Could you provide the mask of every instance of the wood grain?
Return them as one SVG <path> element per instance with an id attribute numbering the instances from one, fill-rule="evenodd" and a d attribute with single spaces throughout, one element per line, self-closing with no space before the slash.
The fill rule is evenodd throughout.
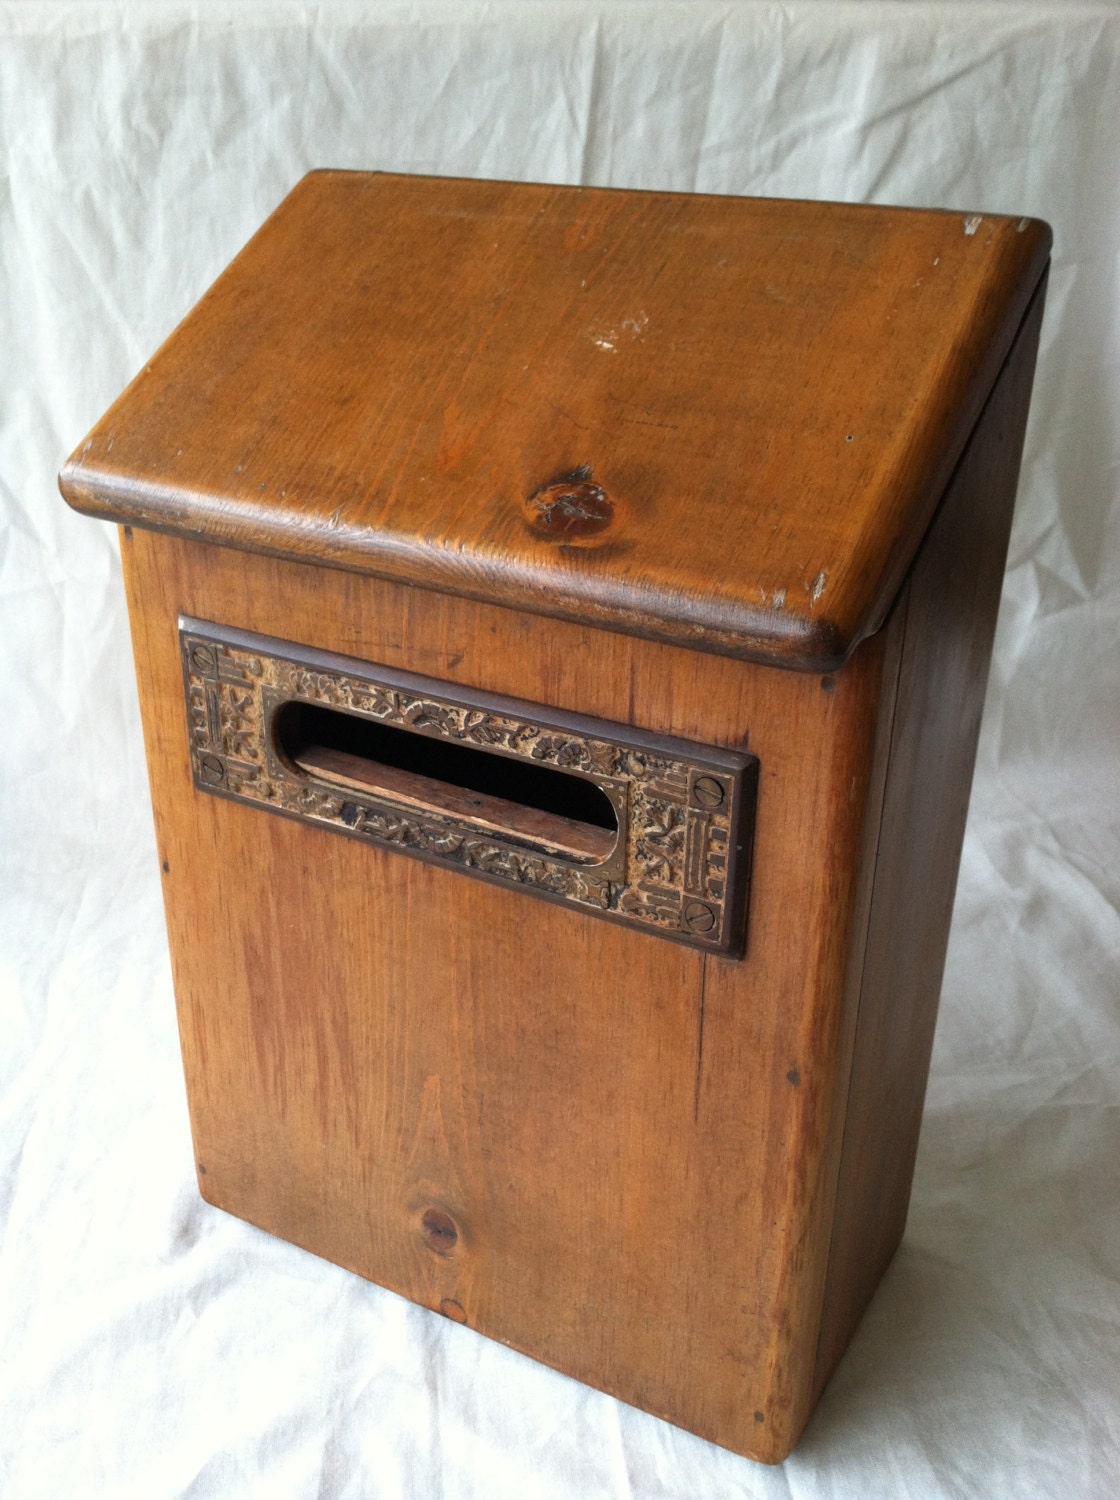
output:
<path id="1" fill-rule="evenodd" d="M 80 448 L 61 478 L 71 504 L 125 521 L 122 542 L 199 1181 L 208 1200 L 432 1308 L 740 1453 L 775 1462 L 791 1449 L 902 1233 L 1041 310 L 1048 231 L 1033 221 L 841 206 L 324 173 L 306 178 Z M 316 826 L 193 786 L 179 618 L 228 627 L 490 694 L 758 756 L 759 784 L 746 958 L 682 946 Z M 374 781 L 388 797 L 434 802 L 592 857 L 610 833 L 545 826 L 395 766 L 354 765 L 347 746 L 306 737 L 292 752 L 318 781 Z"/>
<path id="2" fill-rule="evenodd" d="M 814 670 L 834 669 L 886 616 L 1048 258 L 1049 230 L 1034 220 L 873 207 L 326 172 L 303 180 L 65 465 L 61 488 L 71 504 L 94 514 L 739 656 Z"/>
<path id="3" fill-rule="evenodd" d="M 856 1037 L 845 1119 L 843 1152 L 815 1383 L 824 1386 L 902 1237 L 909 1201 L 958 870 L 1044 301 L 1044 285 L 1038 291 L 1007 363 L 919 554 L 898 609 L 901 650 L 891 747 L 862 972 Z"/>
<path id="4" fill-rule="evenodd" d="M 837 1142 L 829 1136 L 857 887 L 887 635 L 874 637 L 834 679 L 789 673 L 588 629 L 348 574 L 334 573 L 328 609 L 322 570 L 135 531 L 123 543 L 194 1136 L 204 1196 L 223 1207 L 558 1367 L 739 1451 L 774 1460 L 786 1452 L 807 1415 Z M 470 686 L 733 748 L 749 744 L 761 763 L 749 945 L 744 962 L 704 955 L 193 790 L 176 626 L 178 615 L 212 618 Z"/>

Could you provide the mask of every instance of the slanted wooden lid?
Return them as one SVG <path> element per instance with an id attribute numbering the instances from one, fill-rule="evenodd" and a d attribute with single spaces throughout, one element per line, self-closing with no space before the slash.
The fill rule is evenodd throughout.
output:
<path id="1" fill-rule="evenodd" d="M 339 567 L 733 655 L 818 671 L 832 668 L 883 621 L 1046 265 L 1051 235 L 1041 222 L 949 212 L 334 172 L 313 173 L 299 184 L 67 462 L 59 482 L 69 503 L 90 514 L 251 550 Z"/>

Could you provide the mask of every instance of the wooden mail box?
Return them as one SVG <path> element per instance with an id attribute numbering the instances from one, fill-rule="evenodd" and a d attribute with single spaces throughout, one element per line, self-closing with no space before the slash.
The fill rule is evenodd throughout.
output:
<path id="1" fill-rule="evenodd" d="M 902 1235 L 1042 306 L 1050 234 L 1040 222 L 957 213 L 326 172 L 303 180 L 66 463 L 61 489 L 76 508 L 120 523 L 200 1187 L 207 1200 L 477 1330 L 740 1453 L 773 1462 L 789 1451 Z"/>

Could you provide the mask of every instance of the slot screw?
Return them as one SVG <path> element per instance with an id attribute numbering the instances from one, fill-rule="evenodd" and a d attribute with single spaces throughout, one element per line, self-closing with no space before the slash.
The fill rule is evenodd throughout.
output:
<path id="1" fill-rule="evenodd" d="M 710 932 L 716 925 L 716 915 L 711 907 L 701 901 L 692 901 L 684 908 L 683 917 L 683 923 L 689 931 L 698 934 Z"/>
<path id="2" fill-rule="evenodd" d="M 711 809 L 717 807 L 723 802 L 725 794 L 723 786 L 714 778 L 710 776 L 699 776 L 693 784 L 693 800 L 702 807 Z"/>
<path id="3" fill-rule="evenodd" d="M 212 784 L 220 782 L 224 779 L 225 773 L 224 765 L 218 757 L 211 755 L 205 755 L 200 758 L 199 767 L 202 779 Z"/>

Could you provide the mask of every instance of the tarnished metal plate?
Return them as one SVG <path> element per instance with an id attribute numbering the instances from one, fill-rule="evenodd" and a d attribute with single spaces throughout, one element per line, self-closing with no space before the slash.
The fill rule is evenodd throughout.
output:
<path id="1" fill-rule="evenodd" d="M 743 955 L 757 771 L 755 757 L 498 696 L 206 622 L 181 617 L 179 624 L 193 777 L 196 787 L 614 921 L 731 957 Z M 608 798 L 618 824 L 618 838 L 603 859 L 569 858 L 521 836 L 363 786 L 342 787 L 294 765 L 277 743 L 276 716 L 288 702 L 315 705 L 417 735 L 449 741 L 494 756 L 535 763 L 592 782 Z"/>

